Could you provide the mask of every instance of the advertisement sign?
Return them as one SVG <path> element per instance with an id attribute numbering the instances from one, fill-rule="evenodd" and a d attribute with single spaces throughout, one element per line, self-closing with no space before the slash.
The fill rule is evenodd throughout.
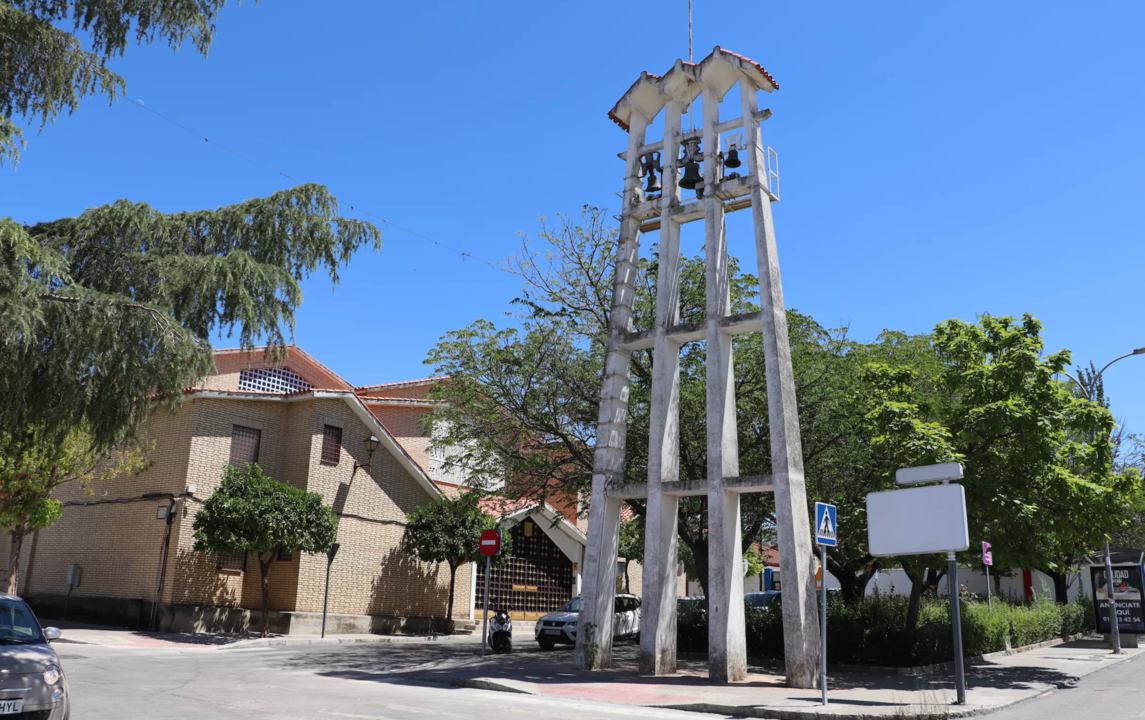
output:
<path id="1" fill-rule="evenodd" d="M 1114 598 L 1116 602 L 1118 619 L 1118 628 L 1120 632 L 1145 632 L 1145 615 L 1143 615 L 1142 600 L 1145 590 L 1141 565 L 1114 565 L 1112 569 Z M 1111 633 L 1109 619 L 1109 587 L 1107 582 L 1106 571 L 1103 566 L 1090 566 L 1097 628 L 1098 633 Z"/>

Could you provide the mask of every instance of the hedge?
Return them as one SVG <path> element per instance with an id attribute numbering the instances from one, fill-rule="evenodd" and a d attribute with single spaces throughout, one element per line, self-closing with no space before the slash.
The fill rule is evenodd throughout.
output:
<path id="1" fill-rule="evenodd" d="M 852 607 L 829 598 L 827 624 L 829 661 L 833 663 L 876 666 L 913 666 L 950 661 L 953 657 L 952 636 L 948 602 L 944 599 L 925 599 L 921 602 L 917 629 L 910 634 L 905 626 L 909 598 L 893 595 L 872 595 Z M 1006 649 L 1007 638 L 1013 648 L 1092 630 L 1094 622 L 1091 605 L 1081 601 L 1061 606 L 1045 598 L 1028 605 L 1016 605 L 1000 599 L 995 601 L 991 610 L 984 601 L 966 599 L 961 604 L 964 656 L 974 656 Z M 781 609 L 779 603 L 763 608 L 745 607 L 747 655 L 754 658 L 782 660 L 784 651 Z M 707 613 L 705 603 L 694 603 L 678 608 L 678 650 L 686 652 L 707 652 Z"/>

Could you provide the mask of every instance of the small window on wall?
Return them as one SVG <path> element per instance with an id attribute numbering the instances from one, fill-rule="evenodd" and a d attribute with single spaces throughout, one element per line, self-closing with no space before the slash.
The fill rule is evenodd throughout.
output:
<path id="1" fill-rule="evenodd" d="M 261 430 L 238 425 L 234 425 L 232 429 L 232 439 L 229 463 L 235 467 L 242 468 L 249 463 L 257 463 L 259 459 L 259 454 L 261 438 Z"/>
<path id="2" fill-rule="evenodd" d="M 246 568 L 246 559 L 247 553 L 243 551 L 235 553 L 227 553 L 221 552 L 217 554 L 217 570 L 236 572 L 243 572 Z"/>
<path id="3" fill-rule="evenodd" d="M 324 425 L 324 431 L 321 458 L 321 463 L 325 465 L 337 465 L 340 460 L 340 454 L 342 438 L 342 429 L 331 425 Z"/>
<path id="4" fill-rule="evenodd" d="M 277 561 L 289 562 L 293 560 L 294 554 L 293 549 L 283 548 L 279 548 L 277 555 Z"/>

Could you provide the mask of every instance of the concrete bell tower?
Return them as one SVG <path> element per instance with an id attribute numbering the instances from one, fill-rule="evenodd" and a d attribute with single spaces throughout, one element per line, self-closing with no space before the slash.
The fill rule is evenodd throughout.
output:
<path id="1" fill-rule="evenodd" d="M 776 155 L 761 142 L 760 125 L 772 112 L 757 109 L 757 91 L 776 91 L 778 84 L 760 64 L 719 47 L 695 64 L 678 60 L 664 77 L 643 73 L 608 114 L 628 135 L 620 233 L 606 361 L 599 414 L 576 659 L 578 669 L 604 668 L 611 664 L 612 622 L 621 502 L 639 497 L 647 502 L 640 666 L 644 674 L 670 674 L 676 671 L 677 510 L 680 496 L 708 497 L 709 575 L 709 679 L 719 683 L 746 677 L 740 495 L 749 492 L 775 492 L 780 561 L 784 576 L 782 603 L 787 679 L 792 687 L 809 688 L 817 683 L 819 640 L 813 559 L 795 392 L 771 205 L 779 199 Z M 746 332 L 763 332 L 773 473 L 768 476 L 740 476 L 737 444 L 732 337 Z M 707 479 L 679 480 L 679 357 L 681 343 L 706 340 Z M 624 469 L 630 353 L 643 349 L 654 350 L 647 483 L 625 483 Z M 751 207 L 762 302 L 760 312 L 731 316 L 725 214 Z M 679 323 L 679 269 L 681 224 L 703 220 L 705 233 L 707 319 L 702 323 Z M 632 326 L 640 236 L 658 228 L 660 237 L 655 326 L 637 333 Z M 721 102 L 738 85 L 743 117 L 720 121 Z M 700 128 L 683 132 L 682 117 L 702 94 Z M 646 129 L 664 111 L 664 139 L 646 144 Z M 661 195 L 645 191 L 641 179 L 662 172 Z"/>

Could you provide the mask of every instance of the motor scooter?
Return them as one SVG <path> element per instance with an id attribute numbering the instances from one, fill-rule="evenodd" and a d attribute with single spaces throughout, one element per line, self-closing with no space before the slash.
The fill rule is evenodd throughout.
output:
<path id="1" fill-rule="evenodd" d="M 512 652 L 512 619 L 504 609 L 498 609 L 490 622 L 490 642 L 493 653 L 498 654 L 507 654 Z"/>

